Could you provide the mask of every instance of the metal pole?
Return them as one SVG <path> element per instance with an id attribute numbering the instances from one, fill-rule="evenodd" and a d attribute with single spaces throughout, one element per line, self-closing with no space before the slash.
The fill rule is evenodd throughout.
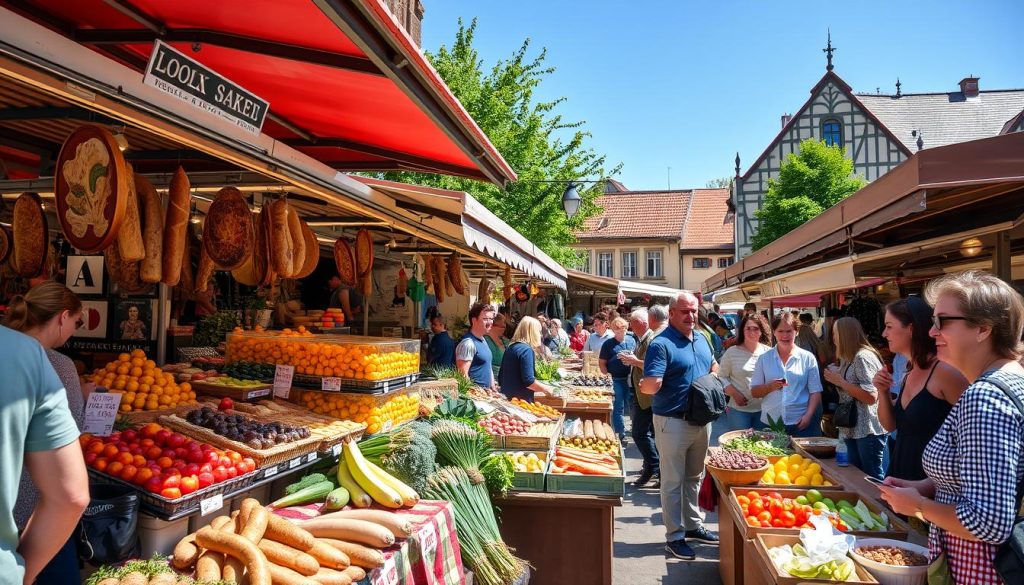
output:
<path id="1" fill-rule="evenodd" d="M 993 273 L 1001 279 L 1009 283 L 1012 282 L 1011 257 L 1010 239 L 1008 231 L 1002 231 L 995 234 L 996 243 L 993 255 Z"/>
<path id="2" fill-rule="evenodd" d="M 170 312 L 166 310 L 169 299 L 170 288 L 166 284 L 160 283 L 158 286 L 158 309 L 155 317 L 156 321 L 157 341 L 157 351 L 156 360 L 157 364 L 162 365 L 166 363 L 167 337 L 168 321 Z"/>

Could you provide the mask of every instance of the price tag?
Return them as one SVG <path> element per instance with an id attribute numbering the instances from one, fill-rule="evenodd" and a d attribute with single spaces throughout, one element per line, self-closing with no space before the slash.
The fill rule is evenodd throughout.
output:
<path id="1" fill-rule="evenodd" d="M 421 549 L 423 557 L 429 559 L 433 558 L 433 554 L 436 550 L 437 546 L 437 536 L 433 524 L 427 521 L 419 531 L 417 536 Z"/>
<path id="2" fill-rule="evenodd" d="M 119 407 L 123 394 L 93 392 L 89 395 L 84 412 L 84 432 L 99 436 L 109 436 L 112 432 L 114 423 L 119 411 Z"/>
<path id="3" fill-rule="evenodd" d="M 293 469 L 298 467 L 301 463 L 301 457 L 293 459 L 289 462 L 289 469 Z"/>
<path id="4" fill-rule="evenodd" d="M 382 425 L 382 432 L 385 432 L 390 431 L 393 426 L 393 421 L 389 420 Z"/>
<path id="5" fill-rule="evenodd" d="M 264 477 L 264 478 L 268 478 L 274 476 L 278 473 L 278 469 L 277 465 L 273 465 L 275 466 L 269 468 L 265 470 Z"/>
<path id="6" fill-rule="evenodd" d="M 267 396 L 271 393 L 271 389 L 266 387 L 265 389 L 255 390 L 250 392 L 246 395 L 246 399 L 251 399 L 260 397 Z"/>
<path id="7" fill-rule="evenodd" d="M 339 443 L 332 446 L 331 452 L 333 456 L 338 456 L 341 454 L 342 450 L 342 445 L 343 444 Z"/>
<path id="8" fill-rule="evenodd" d="M 200 501 L 201 516 L 205 516 L 222 508 L 224 504 L 222 494 L 217 494 L 215 495 Z"/>
<path id="9" fill-rule="evenodd" d="M 317 455 L 314 451 L 314 453 L 309 453 L 306 457 L 306 461 L 308 462 L 312 462 L 316 460 L 317 459 Z"/>
<path id="10" fill-rule="evenodd" d="M 290 365 L 276 365 L 273 387 L 273 392 L 275 397 L 280 397 L 286 399 L 289 397 L 294 373 L 294 366 Z"/>
<path id="11" fill-rule="evenodd" d="M 341 378 L 335 377 L 322 377 L 322 390 L 325 391 L 339 392 L 341 389 L 341 385 L 342 381 Z"/>
<path id="12" fill-rule="evenodd" d="M 393 554 L 387 558 L 383 566 L 378 569 L 378 578 L 373 581 L 375 585 L 397 585 L 399 582 L 398 574 Z"/>

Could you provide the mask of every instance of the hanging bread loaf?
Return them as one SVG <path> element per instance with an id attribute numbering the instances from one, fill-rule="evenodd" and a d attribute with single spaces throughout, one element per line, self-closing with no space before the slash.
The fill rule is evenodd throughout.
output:
<path id="1" fill-rule="evenodd" d="M 478 302 L 489 302 L 491 294 L 491 284 L 485 273 L 481 277 L 477 293 Z"/>
<path id="2" fill-rule="evenodd" d="M 120 271 L 121 261 L 119 251 L 119 247 L 116 243 L 116 238 L 113 243 L 104 250 L 104 263 L 109 277 L 112 282 L 120 282 Z"/>
<path id="3" fill-rule="evenodd" d="M 448 265 L 448 275 L 453 289 L 456 294 L 463 295 L 467 294 L 467 287 L 463 277 L 461 258 L 457 253 L 453 253 L 449 258 Z"/>
<path id="4" fill-rule="evenodd" d="M 367 298 L 374 293 L 372 272 L 362 278 L 362 291 L 363 296 Z"/>
<path id="5" fill-rule="evenodd" d="M 145 254 L 141 267 L 141 279 L 148 283 L 159 283 L 162 277 L 162 260 L 164 217 L 161 199 L 152 184 L 142 175 L 134 174 L 135 191 L 138 197 L 141 213 Z"/>
<path id="6" fill-rule="evenodd" d="M 149 290 L 151 285 L 142 281 L 141 276 L 141 261 L 127 262 L 122 260 L 120 268 L 120 278 L 117 283 L 123 293 L 133 294 L 137 294 L 145 292 Z"/>
<path id="7" fill-rule="evenodd" d="M 295 210 L 290 205 L 288 208 L 288 223 L 289 237 L 291 238 L 293 258 L 291 270 L 287 277 L 294 278 L 302 271 L 306 261 L 305 250 L 306 246 L 305 241 L 305 237 L 302 227 L 302 222 Z"/>
<path id="8" fill-rule="evenodd" d="M 334 246 L 334 257 L 337 271 L 340 279 L 344 286 L 352 287 L 358 285 L 358 277 L 353 252 L 347 241 L 343 238 L 338 238 Z"/>
<path id="9" fill-rule="evenodd" d="M 431 292 L 434 290 L 433 273 L 433 260 L 431 256 L 423 256 L 424 268 L 424 284 L 425 292 Z"/>
<path id="10" fill-rule="evenodd" d="M 288 205 L 282 198 L 270 203 L 270 246 L 273 270 L 282 278 L 287 278 L 292 274 L 294 258 L 293 242 L 290 233 L 288 215 Z"/>
<path id="11" fill-rule="evenodd" d="M 296 276 L 296 278 L 305 278 L 312 274 L 319 262 L 320 254 L 319 242 L 314 232 L 304 220 L 301 223 L 304 237 L 305 251 L 305 261 L 302 268 Z"/>
<path id="12" fill-rule="evenodd" d="M 40 275 L 45 268 L 48 249 L 48 226 L 40 197 L 35 193 L 23 193 L 15 202 L 12 221 L 14 264 L 15 271 L 22 277 L 33 278 Z"/>
<path id="13" fill-rule="evenodd" d="M 273 269 L 272 262 L 271 240 L 272 226 L 271 212 L 265 204 L 257 218 L 257 233 L 256 244 L 254 252 L 257 254 L 256 261 L 256 269 L 261 281 L 260 286 L 268 286 L 272 285 L 276 277 L 276 273 Z"/>
<path id="14" fill-rule="evenodd" d="M 372 235 L 367 229 L 362 229 L 357 232 L 355 251 L 357 272 L 359 277 L 363 277 L 369 274 L 372 270 L 374 260 Z"/>
<path id="15" fill-rule="evenodd" d="M 163 235 L 162 283 L 175 287 L 179 282 L 183 260 L 187 246 L 187 230 L 189 221 L 190 203 L 190 186 L 188 178 L 183 169 L 179 166 L 172 177 L 169 185 L 167 210 Z"/>
<path id="16" fill-rule="evenodd" d="M 206 246 L 202 245 L 200 253 L 200 259 L 196 275 L 196 292 L 204 292 L 208 290 L 209 281 L 212 277 L 215 270 L 216 266 L 213 260 L 206 251 Z"/>
<path id="17" fill-rule="evenodd" d="M 12 238 L 10 233 L 5 226 L 0 226 L 0 265 L 6 262 L 10 254 L 12 248 L 11 244 Z"/>
<path id="18" fill-rule="evenodd" d="M 251 215 L 251 219 L 254 223 L 254 250 L 244 262 L 241 266 L 231 271 L 233 278 L 238 282 L 246 286 L 257 286 L 261 283 L 256 270 L 256 259 L 260 256 L 258 243 L 260 238 L 255 235 L 256 231 L 255 223 L 259 217 Z"/>
<path id="19" fill-rule="evenodd" d="M 446 296 L 446 271 L 443 258 L 439 256 L 433 256 L 433 281 L 435 293 L 438 303 L 443 302 Z"/>
<path id="20" fill-rule="evenodd" d="M 210 206 L 204 223 L 203 238 L 204 249 L 213 261 L 223 270 L 233 270 L 241 266 L 253 250 L 254 235 L 251 211 L 246 201 L 239 190 L 233 187 L 225 187 L 219 191 L 214 201 Z"/>
<path id="21" fill-rule="evenodd" d="M 195 292 L 195 282 L 193 264 L 193 252 L 198 247 L 194 237 L 187 232 L 186 246 L 182 255 L 182 261 L 179 282 L 176 287 L 184 293 L 187 297 L 191 298 Z"/>
<path id="22" fill-rule="evenodd" d="M 120 257 L 127 262 L 142 261 L 146 256 L 146 252 L 142 234 L 142 225 L 138 198 L 136 191 L 136 184 L 135 180 L 129 180 L 125 214 L 117 235 L 117 239 L 120 250 Z M 129 163 L 127 166 L 129 178 L 135 176 L 132 167 Z"/>

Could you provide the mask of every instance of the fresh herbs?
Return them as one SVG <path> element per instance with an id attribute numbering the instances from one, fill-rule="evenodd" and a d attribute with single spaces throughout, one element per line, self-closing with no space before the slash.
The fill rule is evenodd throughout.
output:
<path id="1" fill-rule="evenodd" d="M 193 338 L 193 344 L 198 347 L 214 347 L 226 340 L 226 335 L 236 327 L 240 325 L 237 311 L 223 310 L 200 319 L 196 326 Z"/>
<path id="2" fill-rule="evenodd" d="M 558 371 L 560 365 L 560 361 L 539 359 L 535 363 L 535 375 L 536 379 L 547 382 L 562 379 Z"/>
<path id="3" fill-rule="evenodd" d="M 791 440 L 784 430 L 781 433 L 767 430 L 761 431 L 751 429 L 746 431 L 740 436 L 730 440 L 721 446 L 728 450 L 744 451 L 763 456 L 787 455 L 793 452 L 790 450 Z"/>

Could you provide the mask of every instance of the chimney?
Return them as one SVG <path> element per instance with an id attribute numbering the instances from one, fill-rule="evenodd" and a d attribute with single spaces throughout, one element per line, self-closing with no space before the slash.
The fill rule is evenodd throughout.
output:
<path id="1" fill-rule="evenodd" d="M 422 21 L 424 14 L 424 7 L 421 0 L 386 0 L 386 4 L 389 9 L 417 45 L 421 43 L 421 33 Z"/>
<path id="2" fill-rule="evenodd" d="M 781 117 L 781 127 L 785 127 L 791 120 L 792 119 L 792 115 L 787 113 L 784 113 Z"/>
<path id="3" fill-rule="evenodd" d="M 979 78 L 971 76 L 963 79 L 958 83 L 965 98 L 974 98 L 979 96 Z"/>

